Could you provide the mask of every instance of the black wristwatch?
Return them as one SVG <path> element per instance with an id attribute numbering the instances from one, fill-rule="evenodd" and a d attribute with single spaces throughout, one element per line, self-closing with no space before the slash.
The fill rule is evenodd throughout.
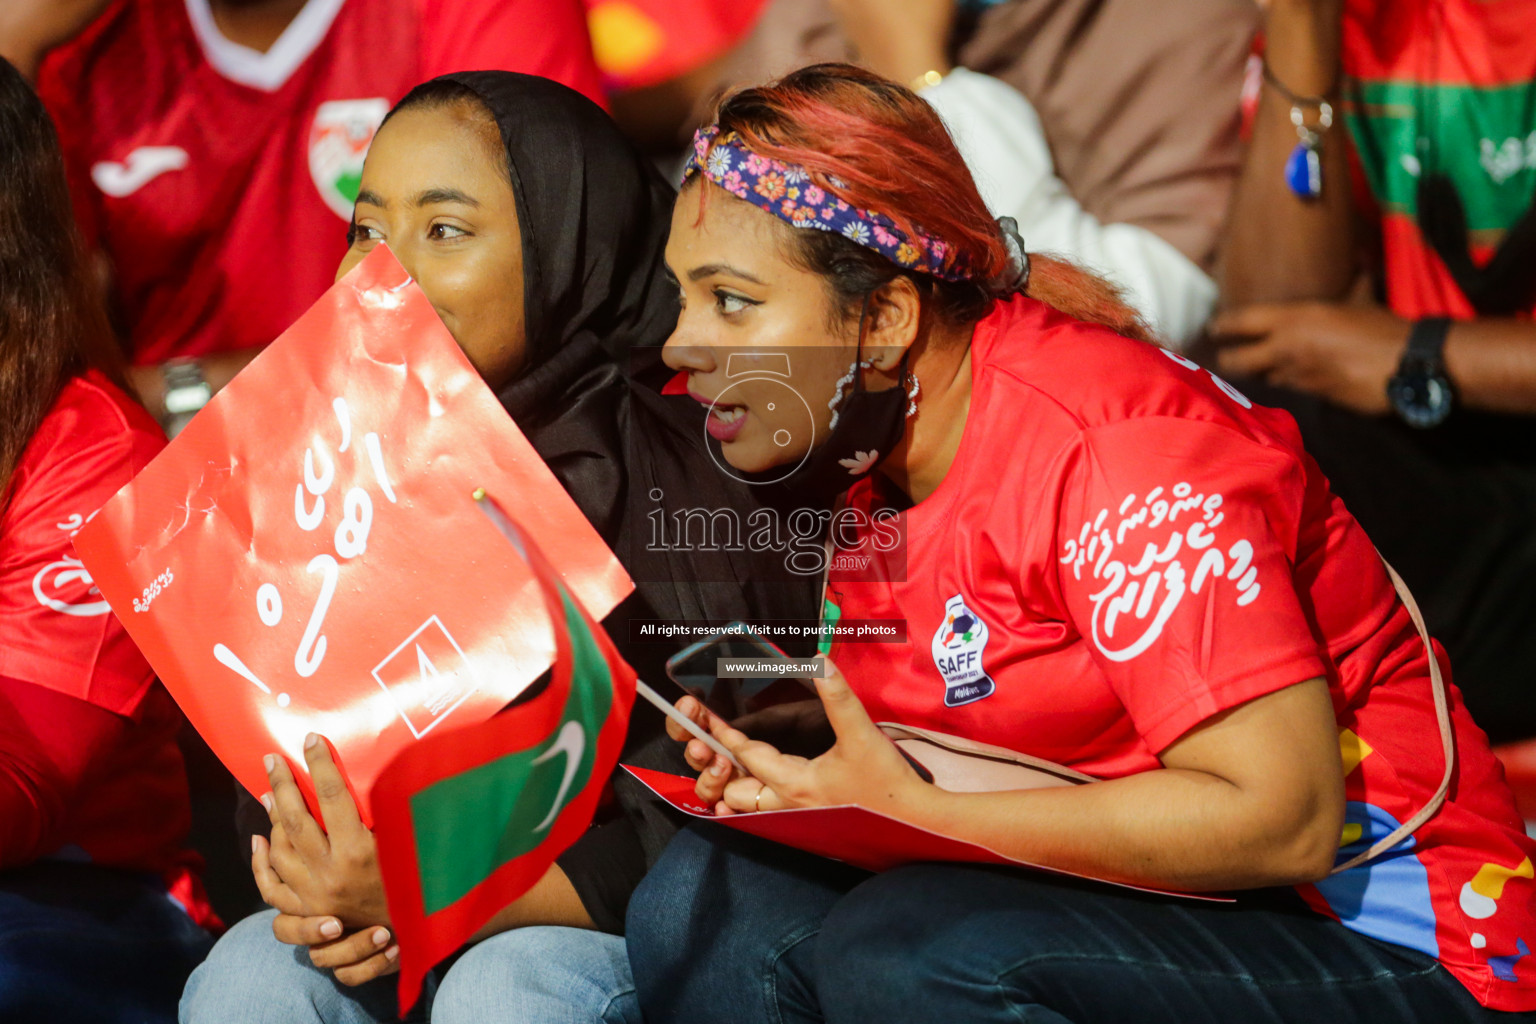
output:
<path id="1" fill-rule="evenodd" d="M 1445 421 L 1452 411 L 1455 401 L 1454 390 L 1444 368 L 1443 349 L 1452 321 L 1446 318 L 1426 318 L 1415 322 L 1409 335 L 1405 352 L 1394 375 L 1387 383 L 1387 394 L 1390 404 L 1406 423 L 1416 428 L 1425 429 L 1436 427 Z"/>

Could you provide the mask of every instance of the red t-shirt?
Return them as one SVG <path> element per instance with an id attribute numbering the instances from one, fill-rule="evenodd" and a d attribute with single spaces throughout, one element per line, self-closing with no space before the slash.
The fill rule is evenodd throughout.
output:
<path id="1" fill-rule="evenodd" d="M 345 237 L 367 147 L 386 111 L 417 83 L 457 70 L 506 69 L 550 77 L 603 102 L 579 0 L 311 0 L 265 55 L 234 44 L 219 35 L 206 0 L 119 0 L 81 36 L 48 56 L 38 86 L 58 125 L 82 225 L 113 261 L 117 299 L 129 331 L 134 361 L 144 365 L 269 343 L 329 287 L 346 248 Z"/>
<path id="2" fill-rule="evenodd" d="M 127 719 L 130 725 L 116 749 L 95 752 L 79 790 L 69 795 L 69 811 L 44 855 L 160 874 L 199 920 L 206 908 L 194 894 L 188 856 L 181 848 L 191 818 L 185 768 L 175 738 L 182 720 L 174 704 L 75 556 L 71 539 L 80 526 L 164 446 L 163 434 L 148 415 L 96 372 L 69 381 L 29 443 L 13 476 L 11 498 L 0 518 L 0 677 L 43 688 Z"/>
<path id="3" fill-rule="evenodd" d="M 974 332 L 971 407 L 954 465 L 934 494 L 905 513 L 905 576 L 895 578 L 899 560 L 866 543 L 858 550 L 879 560 L 872 576 L 829 579 L 828 601 L 844 619 L 906 619 L 909 644 L 839 642 L 831 653 L 875 719 L 917 725 L 1028 752 L 1104 778 L 1157 769 L 1159 753 L 1190 729 L 1228 708 L 1308 679 L 1326 677 L 1338 715 L 1348 803 L 1341 862 L 1414 815 L 1438 785 L 1444 768 L 1423 647 L 1369 540 L 1328 487 L 1286 413 L 1257 407 L 1224 381 L 1171 353 L 1068 318 L 1032 299 L 999 303 Z M 1312 906 L 1358 931 L 1436 955 L 1485 1004 L 1503 1009 L 1536 1009 L 1536 965 L 1517 964 L 1536 932 L 1531 843 L 1484 736 L 1453 696 L 1459 770 L 1451 801 L 1402 848 L 1370 865 L 1302 889 Z M 873 486 L 866 481 L 849 496 L 857 508 L 874 504 Z"/>

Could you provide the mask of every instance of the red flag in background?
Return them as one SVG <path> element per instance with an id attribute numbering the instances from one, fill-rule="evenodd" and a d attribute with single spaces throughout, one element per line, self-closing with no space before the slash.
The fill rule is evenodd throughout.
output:
<path id="1" fill-rule="evenodd" d="M 530 537 L 496 510 L 513 547 L 518 544 L 541 589 L 557 654 L 551 683 L 535 696 L 477 724 L 451 727 L 404 748 L 379 776 L 374 788 L 376 837 L 392 925 L 400 946 L 399 1006 L 414 1006 L 426 973 L 461 946 L 493 916 L 532 887 L 589 825 L 622 747 L 635 694 L 635 674 L 566 588 Z"/>
<path id="2" fill-rule="evenodd" d="M 654 85 L 690 71 L 731 49 L 749 33 L 767 0 L 585 0 L 595 58 L 610 90 L 621 91 Z"/>
<path id="3" fill-rule="evenodd" d="M 77 552 L 111 606 L 200 734 L 253 794 L 267 790 L 262 755 L 283 750 L 300 767 L 305 734 L 324 733 L 334 744 L 365 823 L 372 822 L 370 790 L 378 773 L 397 752 L 449 725 L 482 721 L 501 709 L 551 664 L 553 654 L 540 583 L 467 497 L 477 485 L 493 488 L 559 557 L 567 587 L 593 615 L 603 616 L 633 588 L 625 572 L 461 352 L 425 296 L 385 247 L 379 246 L 228 385 L 142 473 L 106 504 L 76 537 Z M 308 774 L 294 772 L 314 809 Z"/>

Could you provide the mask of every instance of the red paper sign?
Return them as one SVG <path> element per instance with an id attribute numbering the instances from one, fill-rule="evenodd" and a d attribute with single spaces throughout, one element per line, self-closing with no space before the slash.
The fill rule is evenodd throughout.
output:
<path id="1" fill-rule="evenodd" d="M 1069 877 L 1083 878 L 1152 893 L 1220 902 L 1232 902 L 1225 897 L 1175 892 L 1109 881 L 1011 858 L 983 846 L 936 833 L 857 805 L 795 809 L 717 816 L 697 799 L 694 779 L 658 771 L 625 765 L 624 769 L 668 803 L 692 817 L 712 820 L 726 827 L 874 872 L 916 862 L 960 862 L 1023 867 Z"/>
<path id="2" fill-rule="evenodd" d="M 559 563 L 565 584 L 597 620 L 633 589 L 627 575 L 458 348 L 421 290 L 381 245 L 218 394 L 172 443 L 77 534 L 75 548 L 107 600 L 198 731 L 242 783 L 256 795 L 267 790 L 262 755 L 280 750 L 301 767 L 303 737 L 313 731 L 329 737 L 339 754 L 366 823 L 373 779 L 397 751 L 449 720 L 462 725 L 490 717 L 553 662 L 551 631 L 538 585 L 523 562 L 475 507 L 470 493 L 480 485 L 500 497 Z M 306 771 L 295 772 L 314 806 Z"/>

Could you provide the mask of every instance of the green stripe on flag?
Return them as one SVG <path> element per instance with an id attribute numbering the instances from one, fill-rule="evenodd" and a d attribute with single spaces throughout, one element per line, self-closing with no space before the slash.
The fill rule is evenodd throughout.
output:
<path id="1" fill-rule="evenodd" d="M 1386 212 L 1417 214 L 1417 187 L 1422 172 L 1431 171 L 1449 175 L 1465 205 L 1469 229 L 1476 231 L 1506 230 L 1530 207 L 1536 188 L 1536 82 L 1486 88 L 1393 81 L 1350 81 L 1346 111 L 1349 128 L 1372 191 Z M 1419 136 L 1430 133 L 1421 146 Z"/>
<path id="2" fill-rule="evenodd" d="M 562 589 L 562 596 L 573 655 L 573 669 L 570 694 L 559 730 L 535 747 L 504 756 L 424 788 L 411 797 L 410 805 L 425 914 L 429 916 L 461 899 L 503 865 L 535 849 L 547 837 L 561 810 L 589 785 L 600 732 L 613 704 L 613 678 L 608 664 L 582 616 Z"/>

